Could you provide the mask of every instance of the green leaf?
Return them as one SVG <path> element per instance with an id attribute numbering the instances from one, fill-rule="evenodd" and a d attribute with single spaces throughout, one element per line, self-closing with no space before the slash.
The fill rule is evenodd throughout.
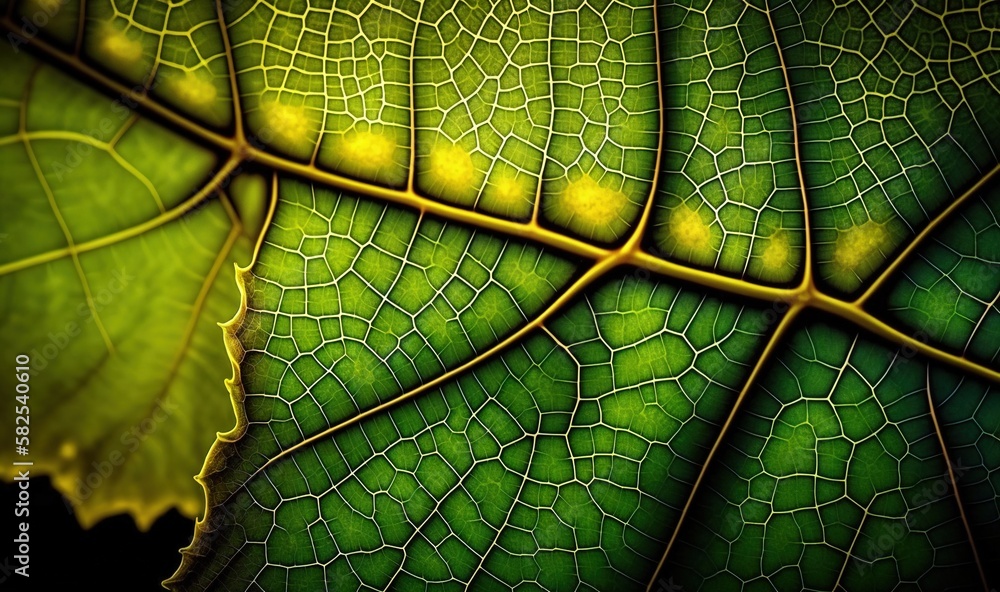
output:
<path id="1" fill-rule="evenodd" d="M 246 436 L 260 446 L 249 457 L 227 461 L 235 487 L 271 457 L 443 375 L 490 348 L 537 316 L 573 275 L 574 265 L 537 247 L 412 212 L 293 181 L 279 183 L 279 206 L 250 273 L 244 276 L 247 309 L 233 329 L 232 351 L 243 369 L 239 384 L 249 427 Z"/>
<path id="2" fill-rule="evenodd" d="M 989 589 L 1000 584 L 991 554 L 1000 517 L 1000 410 L 997 406 L 998 195 L 1000 8 L 988 4 L 626 0 L 454 2 L 449 0 L 372 2 L 66 3 L 30 0 L 9 4 L 0 116 L 0 150 L 11 196 L 0 265 L 5 356 L 54 338 L 67 321 L 87 324 L 32 381 L 39 466 L 67 493 L 125 443 L 120 431 L 171 402 L 170 429 L 156 427 L 78 510 L 84 522 L 126 509 L 143 525 L 172 504 L 197 514 L 200 502 L 187 479 L 230 409 L 219 385 L 226 372 L 237 424 L 211 447 L 199 477 L 208 505 L 169 588 L 181 590 L 722 590 Z M 103 302 L 93 294 L 134 266 L 137 286 Z M 45 168 L 80 144 L 94 151 L 65 171 Z M 235 285 L 218 270 L 240 260 Z"/>
<path id="3" fill-rule="evenodd" d="M 802 264 L 805 237 L 799 175 L 796 167 L 791 106 L 778 52 L 766 13 L 747 9 L 739 2 L 713 2 L 707 10 L 670 3 L 662 8 L 664 44 L 664 90 L 665 146 L 663 158 L 663 181 L 658 189 L 651 237 L 652 247 L 666 256 L 733 275 L 771 282 L 791 282 Z"/>
<path id="4" fill-rule="evenodd" d="M 287 588 L 305 587 L 316 572 L 343 587 L 410 588 L 422 581 L 446 582 L 455 579 L 477 589 L 514 586 L 524 579 L 554 590 L 581 580 L 599 588 L 621 573 L 638 585 L 641 574 L 655 568 L 663 524 L 672 524 L 708 450 L 701 444 L 715 437 L 765 341 L 759 309 L 705 297 L 694 291 L 627 277 L 609 280 L 551 322 L 551 329 L 535 331 L 491 361 L 393 409 L 329 430 L 312 444 L 281 454 L 282 462 L 267 462 L 226 497 L 227 523 L 243 525 L 237 530 L 225 529 L 189 578 L 192 588 L 204 587 L 221 571 L 230 582 L 287 581 Z M 294 404 L 273 403 L 261 414 L 252 389 L 261 365 L 246 364 L 254 374 L 244 378 L 249 428 L 268 417 L 275 435 Z M 225 488 L 234 481 L 231 457 L 219 475 L 208 476 Z M 276 567 L 258 572 L 264 558 Z"/>
<path id="5" fill-rule="evenodd" d="M 944 347 L 994 368 L 1000 367 L 1000 310 L 997 297 L 1000 292 L 1000 197 L 995 186 L 986 192 L 979 193 L 957 212 L 945 227 L 932 233 L 900 270 L 896 280 L 885 287 L 885 297 L 888 314 L 901 325 Z"/>
<path id="6" fill-rule="evenodd" d="M 176 7 L 148 3 L 128 8 L 113 0 L 89 1 L 85 7 L 86 18 L 81 39 L 73 28 L 73 35 L 60 41 L 79 44 L 78 52 L 132 84 L 149 87 L 155 95 L 181 112 L 214 127 L 226 127 L 232 122 L 231 89 L 227 61 L 216 8 L 209 3 L 188 3 Z M 24 5 L 20 11 L 37 19 L 38 10 L 48 15 L 57 4 L 66 4 L 55 13 L 54 18 L 79 19 L 74 13 L 75 3 L 52 0 L 34 0 L 38 7 Z"/>
<path id="7" fill-rule="evenodd" d="M 988 475 L 1000 468 L 997 435 L 975 422 L 985 416 L 988 425 L 996 426 L 996 418 L 975 411 L 996 395 L 976 380 L 964 383 L 933 365 L 905 357 L 863 335 L 847 333 L 820 322 L 793 334 L 772 370 L 750 396 L 718 458 L 717 471 L 709 476 L 664 570 L 684 589 L 734 589 L 751 583 L 780 589 L 843 590 L 878 590 L 894 584 L 922 589 L 978 590 L 983 585 L 970 535 L 975 530 L 986 562 L 998 517 L 995 488 L 988 486 Z M 954 461 L 945 457 L 944 450 L 952 446 Z"/>
<path id="8" fill-rule="evenodd" d="M 37 472 L 49 472 L 85 526 L 113 513 L 131 512 L 142 529 L 171 506 L 193 516 L 201 512 L 204 495 L 190 483 L 215 432 L 231 421 L 231 406 L 222 398 L 203 398 L 204 384 L 217 384 L 227 376 L 228 361 L 215 324 L 230 315 L 239 298 L 229 272 L 236 261 L 247 262 L 257 230 L 252 219 L 263 195 L 248 178 L 232 184 L 228 192 L 218 188 L 217 155 L 130 110 L 122 100 L 109 99 L 22 52 L 15 55 L 7 46 L 0 50 L 5 66 L 0 128 L 0 153 L 5 173 L 5 215 L 0 222 L 0 296 L 4 337 L 0 355 L 12 361 L 19 353 L 31 356 L 31 459 Z M 12 448 L 3 452 L 5 478 L 16 476 Z M 14 391 L 13 375 L 3 378 L 4 387 Z"/>
<path id="9" fill-rule="evenodd" d="M 818 276 L 837 292 L 851 293 L 859 288 L 941 209 L 997 164 L 1000 112 L 996 108 L 997 46 L 988 33 L 997 16 L 997 7 L 989 3 L 962 8 L 919 2 L 846 3 L 841 5 L 825 1 L 806 3 L 769 3 L 779 45 L 784 48 L 790 87 L 800 129 L 802 173 L 808 193 Z"/>

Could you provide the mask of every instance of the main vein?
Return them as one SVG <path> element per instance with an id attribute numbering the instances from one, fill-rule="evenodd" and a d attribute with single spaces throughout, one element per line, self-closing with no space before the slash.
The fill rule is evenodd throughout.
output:
<path id="1" fill-rule="evenodd" d="M 772 287 L 664 260 L 643 250 L 634 233 L 626 248 L 608 249 L 546 228 L 536 221 L 525 223 L 508 220 L 426 198 L 411 189 L 396 190 L 369 184 L 333 173 L 268 152 L 252 137 L 242 141 L 239 135 L 226 136 L 195 122 L 149 96 L 146 92 L 127 87 L 72 55 L 68 55 L 36 36 L 28 44 L 48 59 L 76 71 L 110 93 L 128 98 L 142 110 L 230 154 L 224 169 L 232 171 L 242 162 L 252 161 L 268 166 L 277 171 L 369 197 L 410 207 L 435 216 L 507 235 L 525 239 L 595 262 L 614 261 L 607 269 L 621 265 L 636 266 L 667 277 L 757 300 L 795 302 L 833 314 L 867 329 L 892 342 L 995 382 L 1000 382 L 1000 372 L 927 344 L 887 325 L 863 308 L 865 296 L 851 303 L 822 293 L 812 283 L 811 262 L 807 256 L 802 283 L 794 288 Z M 7 272 L 70 254 L 64 249 L 0 267 L 0 272 Z M 228 175 L 216 174 L 197 195 L 202 200 Z M 963 201 L 998 171 L 994 169 L 958 200 Z M 895 270 L 910 252 L 912 247 L 899 254 L 885 271 Z M 148 227 L 148 223 L 117 234 L 121 237 L 135 236 Z M 935 227 L 958 208 L 953 206 L 946 209 L 931 224 Z M 16 24 L 6 17 L 1 23 L 11 34 L 19 35 Z M 117 237 L 93 240 L 93 249 L 115 242 Z M 182 205 L 193 208 L 198 202 L 193 197 Z M 796 151 L 796 162 L 801 174 L 801 155 Z M 157 219 L 160 224 L 170 217 L 161 216 Z M 238 96 L 237 85 L 233 84 L 234 97 Z M 787 81 L 783 57 L 781 66 Z M 928 227 L 918 239 L 930 232 Z"/>

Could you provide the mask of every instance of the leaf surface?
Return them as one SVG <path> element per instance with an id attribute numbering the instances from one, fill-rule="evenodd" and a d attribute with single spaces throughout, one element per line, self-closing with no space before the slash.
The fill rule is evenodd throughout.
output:
<path id="1" fill-rule="evenodd" d="M 999 582 L 989 554 L 997 522 L 998 414 L 996 407 L 996 155 L 1000 12 L 995 3 L 651 2 L 640 0 L 449 2 L 336 0 L 317 7 L 304 2 L 139 3 L 62 6 L 5 71 L 5 166 L 22 173 L 10 232 L 25 233 L 2 254 L 5 326 L 41 340 L 51 328 L 32 319 L 70 314 L 65 302 L 37 297 L 41 275 L 93 306 L 85 287 L 142 252 L 143 291 L 117 313 L 98 311 L 81 355 L 51 392 L 80 392 L 90 410 L 124 388 L 128 368 L 167 368 L 144 375 L 129 404 L 104 405 L 121 416 L 87 423 L 100 447 L 133 410 L 170 395 L 193 402 L 185 421 L 223 421 L 192 406 L 208 402 L 226 359 L 201 326 L 232 316 L 214 311 L 234 292 L 215 272 L 230 260 L 253 261 L 236 275 L 242 305 L 224 329 L 237 423 L 212 446 L 201 473 L 209 508 L 169 587 L 176 589 L 552 590 L 989 589 Z M 99 149 L 66 183 L 30 174 L 33 151 L 59 154 L 67 134 Z M 88 131 L 101 121 L 101 103 L 83 82 L 111 97 L 139 90 L 125 108 L 129 127 L 112 143 Z M 18 24 L 45 2 L 11 4 L 6 29 L 31 38 Z M 141 507 L 128 480 L 107 489 L 108 502 Z M 159 500 L 174 495 L 172 472 L 158 474 Z M 83 415 L 71 399 L 52 405 L 53 413 Z M 139 322 L 165 325 L 158 336 L 133 328 Z M 34 84 L 52 87 L 39 98 L 26 91 Z M 256 172 L 227 179 L 250 163 Z"/>
<path id="2" fill-rule="evenodd" d="M 234 183 L 225 191 L 217 187 L 219 160 L 215 153 L 133 112 L 121 98 L 113 101 L 22 52 L 17 54 L 4 47 L 5 76 L 0 153 L 4 165 L 6 214 L 0 224 L 0 295 L 5 339 L 0 349 L 8 360 L 22 353 L 31 356 L 32 415 L 30 456 L 36 471 L 52 473 L 54 485 L 64 493 L 85 526 L 119 511 L 132 513 L 143 529 L 168 508 L 177 507 L 190 516 L 200 513 L 204 497 L 187 482 L 201 464 L 202 448 L 210 444 L 213 433 L 230 422 L 231 410 L 225 399 L 202 398 L 202 385 L 226 378 L 227 358 L 215 325 L 240 299 L 228 273 L 236 261 L 246 262 L 260 224 L 262 196 L 251 181 Z M 5 477 L 17 475 L 11 462 L 6 462 Z M 11 449 L 3 453 L 6 460 L 17 460 Z M 7 376 L 3 384 L 13 390 L 13 376 Z"/>

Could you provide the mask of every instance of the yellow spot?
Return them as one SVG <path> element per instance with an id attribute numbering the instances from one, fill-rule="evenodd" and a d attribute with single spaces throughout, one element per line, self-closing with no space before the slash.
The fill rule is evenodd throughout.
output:
<path id="1" fill-rule="evenodd" d="M 706 251 L 711 249 L 711 230 L 709 226 L 696 211 L 686 205 L 675 208 L 671 214 L 669 222 L 670 235 L 678 246 L 685 247 L 693 251 Z"/>
<path id="2" fill-rule="evenodd" d="M 61 445 L 59 450 L 59 454 L 63 459 L 67 460 L 71 460 L 75 458 L 77 454 L 77 448 L 75 444 L 69 441 L 64 441 Z"/>
<path id="3" fill-rule="evenodd" d="M 791 251 L 786 233 L 783 231 L 777 231 L 767 239 L 767 246 L 761 255 L 761 263 L 766 270 L 773 272 L 783 269 L 787 264 L 790 258 Z"/>
<path id="4" fill-rule="evenodd" d="M 355 131 L 344 135 L 339 142 L 339 156 L 351 165 L 361 171 L 373 172 L 382 167 L 393 163 L 398 144 L 385 135 L 367 131 L 359 132 Z"/>
<path id="5" fill-rule="evenodd" d="M 564 191 L 562 203 L 569 213 L 586 223 L 595 226 L 609 224 L 620 218 L 620 213 L 626 205 L 626 197 L 622 192 L 602 187 L 591 177 L 587 175 L 576 181 L 569 184 Z"/>
<path id="6" fill-rule="evenodd" d="M 217 89 L 209 77 L 203 72 L 186 72 L 181 76 L 171 78 L 169 85 L 171 91 L 179 102 L 186 104 L 206 105 L 214 102 L 217 97 Z"/>
<path id="7" fill-rule="evenodd" d="M 440 145 L 434 148 L 430 155 L 429 170 L 431 177 L 446 188 L 456 190 L 464 190 L 471 186 L 475 172 L 471 157 L 466 151 L 456 145 Z"/>
<path id="8" fill-rule="evenodd" d="M 496 182 L 495 186 L 492 192 L 492 196 L 499 204 L 506 205 L 514 205 L 526 198 L 526 189 L 523 183 L 519 181 L 517 177 L 513 176 L 505 176 Z"/>
<path id="9" fill-rule="evenodd" d="M 300 142 L 305 142 L 308 138 L 310 130 L 310 122 L 304 107 L 285 104 L 275 100 L 261 103 L 261 108 L 263 119 L 263 128 L 260 133 L 264 137 L 283 143 L 293 145 Z"/>
<path id="10" fill-rule="evenodd" d="M 835 243 L 833 258 L 833 264 L 843 270 L 852 270 L 863 264 L 870 267 L 872 256 L 882 248 L 888 242 L 889 236 L 884 226 L 870 220 L 862 224 L 854 226 L 839 233 Z"/>
<path id="11" fill-rule="evenodd" d="M 109 23 L 104 26 L 101 35 L 100 48 L 103 53 L 112 58 L 126 64 L 133 64 L 137 62 L 142 58 L 143 50 L 142 45 L 139 41 L 128 36 L 125 31 L 117 28 Z"/>

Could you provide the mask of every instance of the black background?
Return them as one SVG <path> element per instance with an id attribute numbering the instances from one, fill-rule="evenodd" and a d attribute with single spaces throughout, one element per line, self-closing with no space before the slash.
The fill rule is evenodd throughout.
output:
<path id="1" fill-rule="evenodd" d="M 17 525 L 23 518 L 13 517 L 13 509 L 19 492 L 16 483 L 2 483 L 10 519 L 4 533 L 5 544 L 0 556 L 0 592 L 15 591 L 57 592 L 79 590 L 134 591 L 138 592 L 163 590 L 160 583 L 174 572 L 180 561 L 179 549 L 189 544 L 195 523 L 173 510 L 160 517 L 147 532 L 140 532 L 131 516 L 119 515 L 105 519 L 88 530 L 83 530 L 60 494 L 53 489 L 47 477 L 32 477 L 30 481 L 30 578 L 24 578 L 9 571 L 20 565 L 12 558 L 17 552 L 13 539 L 17 533 Z"/>

